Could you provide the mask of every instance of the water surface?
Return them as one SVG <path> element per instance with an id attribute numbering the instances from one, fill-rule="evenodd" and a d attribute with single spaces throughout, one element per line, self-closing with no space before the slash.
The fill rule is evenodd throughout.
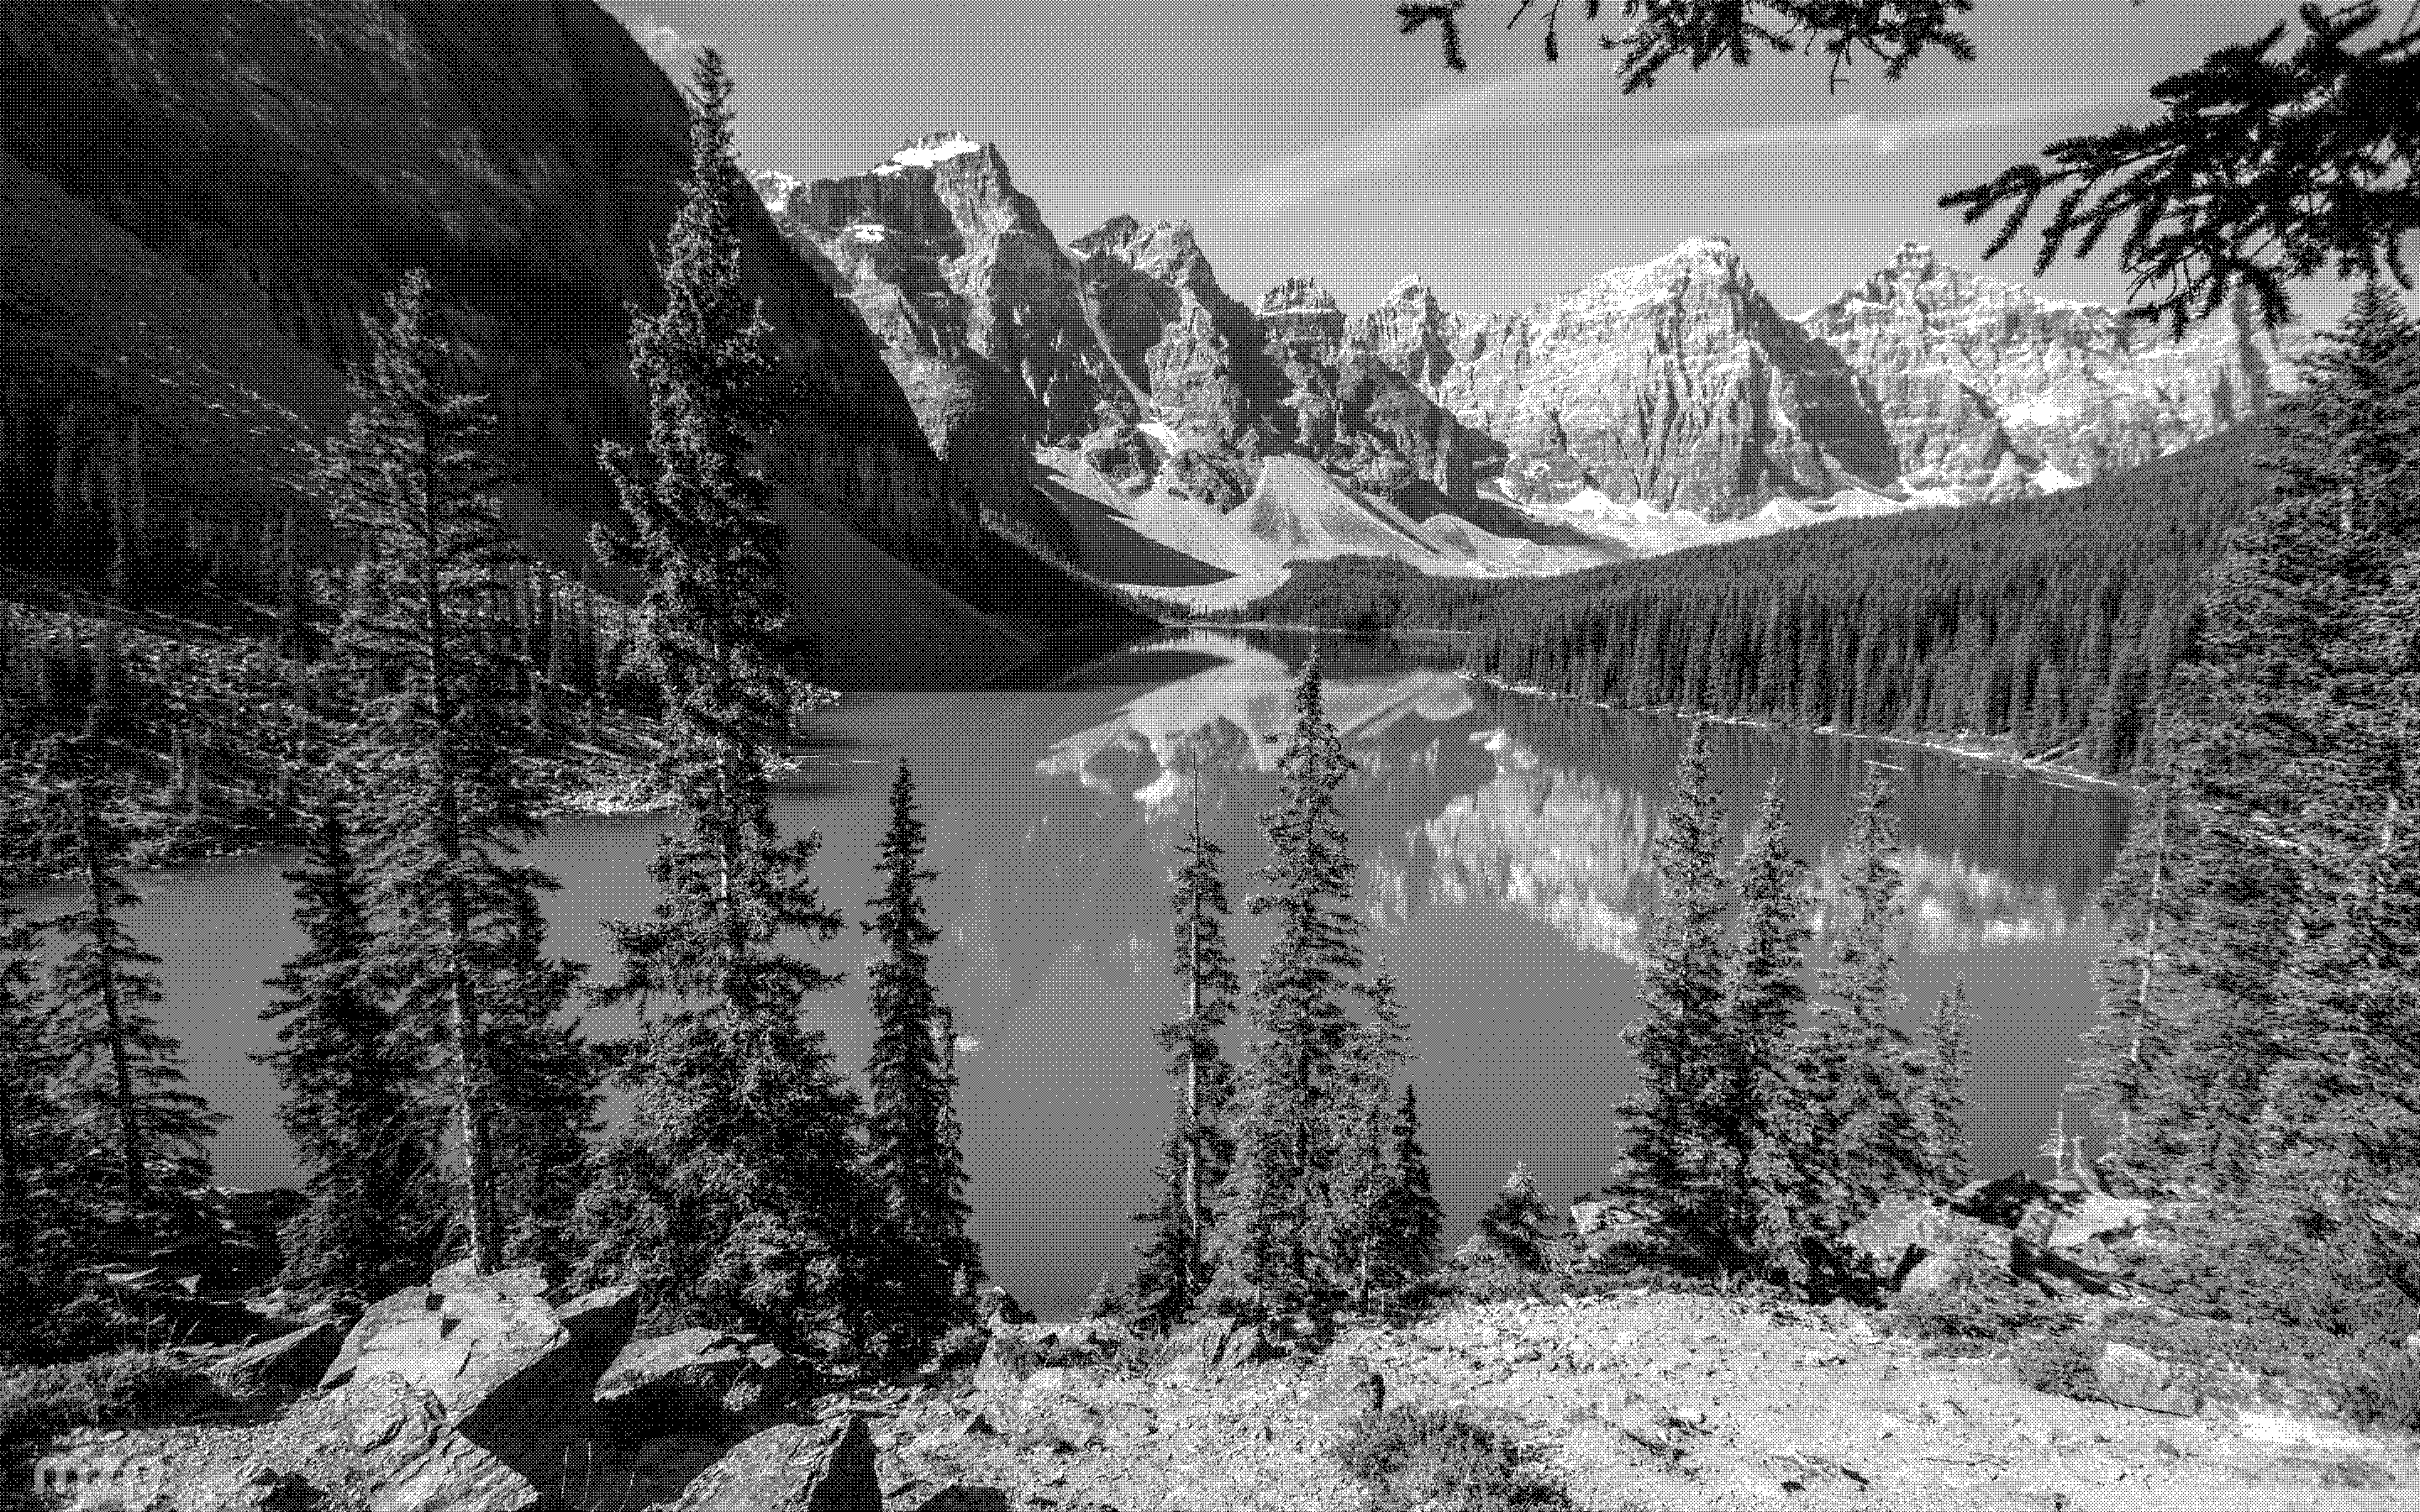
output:
<path id="1" fill-rule="evenodd" d="M 780 803 L 783 823 L 824 835 L 818 876 L 828 901 L 862 918 L 892 764 L 904 754 L 915 767 L 931 832 L 937 977 L 964 1033 L 962 1105 L 977 1227 L 993 1274 L 1043 1310 L 1072 1308 L 1108 1267 L 1122 1271 L 1171 1096 L 1149 1031 L 1181 1008 L 1167 945 L 1170 855 L 1186 825 L 1197 769 L 1205 821 L 1227 850 L 1238 905 L 1264 852 L 1253 815 L 1271 802 L 1293 673 L 1311 639 L 1192 632 L 1136 646 L 1048 688 L 854 695 L 826 717 L 810 783 Z M 1632 1081 L 1618 1031 L 1635 1014 L 1636 960 L 1656 813 L 1686 726 L 1667 717 L 1611 713 L 1472 686 L 1437 664 L 1437 648 L 1327 640 L 1329 706 L 1361 768 L 1346 795 L 1370 945 L 1393 962 L 1413 1020 L 1428 1142 L 1457 1239 L 1512 1162 L 1526 1160 L 1556 1200 L 1592 1187 L 1617 1152 L 1612 1105 Z M 1712 764 L 1736 821 L 1745 821 L 1769 774 L 1779 773 L 1801 850 L 1836 871 L 1852 794 L 1869 759 L 1898 767 L 1910 903 L 1904 985 L 1918 1008 L 1961 976 L 1977 1006 L 1974 1137 L 1987 1171 L 2022 1164 L 2040 1141 L 2089 1007 L 2102 923 L 2088 900 L 2108 872 L 2126 820 L 2122 795 L 1874 741 L 1715 726 Z M 297 945 L 274 856 L 246 858 L 147 879 L 131 927 L 164 960 L 173 1026 L 188 1044 L 197 1087 L 232 1119 L 217 1145 L 219 1180 L 244 1185 L 291 1180 L 291 1161 L 271 1114 L 271 1083 L 249 1057 L 267 1046 L 259 983 Z M 603 964 L 599 919 L 643 913 L 655 817 L 562 820 L 532 855 L 566 884 L 550 907 L 558 949 Z M 814 1006 L 844 1063 L 861 1067 L 871 1034 L 859 968 L 872 953 L 856 925 L 815 953 L 852 979 Z M 1249 965 L 1266 936 L 1238 913 L 1236 953 Z M 594 1022 L 602 1035 L 628 1027 L 610 1013 Z"/>

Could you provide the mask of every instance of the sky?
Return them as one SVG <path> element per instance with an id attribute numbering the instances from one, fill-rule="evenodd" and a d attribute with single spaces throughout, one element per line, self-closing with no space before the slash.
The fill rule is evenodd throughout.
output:
<path id="1" fill-rule="evenodd" d="M 1927 59 L 1896 83 L 1861 65 L 1831 94 L 1820 60 L 1762 54 L 1749 69 L 1674 68 L 1652 91 L 1623 98 L 1598 50 L 1567 35 L 1563 63 L 1544 64 L 1535 30 L 1498 31 L 1512 0 L 1479 0 L 1466 75 L 1444 69 L 1433 37 L 1398 37 L 1390 0 L 605 0 L 608 8 L 675 60 L 682 45 L 715 44 L 737 70 L 741 145 L 750 165 L 809 178 L 866 170 L 912 136 L 948 129 L 999 143 L 1015 180 L 1065 241 L 1118 213 L 1191 220 L 1224 288 L 1247 301 L 1289 274 L 1315 274 L 1350 312 L 1371 307 L 1404 275 L 1421 274 L 1452 309 L 1513 309 L 1575 289 L 1606 269 L 1648 260 L 1696 233 L 1729 236 L 1766 295 L 1793 314 L 1864 280 L 1905 239 L 1930 243 L 1944 261 L 2030 281 L 2030 237 L 1985 265 L 1986 232 L 1933 207 L 1939 194 L 1986 178 L 2049 141 L 2149 115 L 2149 85 L 2287 17 L 2285 0 L 1978 0 L 1967 25 L 1980 54 L 1974 64 Z M 2126 303 L 2126 280 L 2106 253 L 2032 280 L 2052 297 Z M 2315 314 L 2336 301 L 2313 289 Z"/>

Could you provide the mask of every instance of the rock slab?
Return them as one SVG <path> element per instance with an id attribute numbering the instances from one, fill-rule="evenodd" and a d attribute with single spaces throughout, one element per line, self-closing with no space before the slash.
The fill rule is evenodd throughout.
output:
<path id="1" fill-rule="evenodd" d="M 743 1442 L 690 1485 L 675 1504 L 672 1512 L 882 1512 L 882 1495 L 877 1473 L 876 1449 L 864 1418 L 852 1414 L 844 1423 L 829 1425 L 783 1425 L 765 1429 Z"/>

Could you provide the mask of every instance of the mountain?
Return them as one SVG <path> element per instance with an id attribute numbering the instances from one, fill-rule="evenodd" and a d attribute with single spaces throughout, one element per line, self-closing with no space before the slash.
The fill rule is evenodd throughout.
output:
<path id="1" fill-rule="evenodd" d="M 365 352 L 360 319 L 408 268 L 424 267 L 499 412 L 509 504 L 541 551 L 567 569 L 584 562 L 586 530 L 613 507 L 595 456 L 599 441 L 643 440 L 644 417 L 626 366 L 628 311 L 657 300 L 655 264 L 687 170 L 686 111 L 680 94 L 621 24 L 590 0 L 470 8 L 444 0 L 97 0 L 74 6 L 0 0 L 0 564 L 66 582 L 90 581 L 125 541 L 163 591 L 256 592 L 292 535 L 315 551 L 326 530 L 302 486 L 309 448 L 342 424 L 346 368 Z M 795 529 L 795 588 L 825 669 L 881 678 L 917 674 L 923 656 L 893 656 L 825 570 L 825 548 L 918 593 L 976 669 L 1022 659 L 1064 619 L 1104 609 L 1087 588 L 984 531 L 986 471 L 935 455 L 875 335 L 761 215 L 743 226 L 745 276 L 770 326 L 788 402 L 763 460 Z"/>
<path id="2" fill-rule="evenodd" d="M 1728 239 L 1698 236 L 1649 263 L 1609 270 L 1573 294 L 1504 314 L 1455 312 L 1416 276 L 1356 316 L 1312 277 L 1288 278 L 1249 304 L 1226 293 L 1188 224 L 1120 216 L 1063 246 L 992 145 L 948 133 L 917 140 L 866 173 L 808 183 L 768 172 L 756 180 L 783 230 L 877 334 L 927 436 L 942 455 L 1006 486 L 1029 462 L 1036 490 L 1016 510 L 1022 527 L 1094 573 L 1203 606 L 1244 602 L 1284 563 L 1343 554 L 1382 554 L 1435 574 L 1489 576 L 1550 572 L 1838 519 L 2051 492 L 2162 455 L 2260 410 L 2276 384 L 2274 345 L 2232 315 L 2172 342 L 2102 307 L 2048 301 L 2019 285 L 1947 269 L 1912 242 L 1858 286 L 1793 320 L 1773 306 Z"/>
<path id="3" fill-rule="evenodd" d="M 2238 310 L 2173 342 L 2105 307 L 2047 300 L 2018 285 L 1942 267 L 1926 246 L 1903 242 L 1883 271 L 1792 321 L 1764 299 L 1729 239 L 1702 236 L 1645 265 L 1610 270 L 1576 293 L 1508 315 L 1454 315 L 1419 280 L 1401 285 L 1360 326 L 1372 347 L 1466 424 L 1507 449 L 1497 481 L 1506 496 L 1652 551 L 1910 503 L 1966 503 L 2069 487 L 2213 434 L 2265 407 L 2275 382 L 2276 348 Z"/>
<path id="4" fill-rule="evenodd" d="M 2278 356 L 2240 305 L 2176 342 L 2103 306 L 2043 299 L 2020 285 L 1943 267 L 1927 246 L 1905 241 L 1884 270 L 1799 318 L 1807 332 L 1837 352 L 1855 374 L 1868 406 L 1888 430 L 1899 482 L 1912 490 L 1946 490 L 1961 501 L 2067 486 L 2141 463 L 2233 425 L 2268 407 Z"/>
<path id="5" fill-rule="evenodd" d="M 1701 236 L 1645 266 L 1610 270 L 1571 296 L 1512 314 L 1460 316 L 1440 311 L 1424 286 L 1405 284 L 1364 324 L 1372 347 L 1468 426 L 1498 441 L 1506 453 L 1498 479 L 1508 498 L 1552 508 L 1585 489 L 1665 509 L 1689 507 L 1719 520 L 1748 512 L 1770 498 L 1827 495 L 1851 486 L 1884 487 L 1894 473 L 1886 433 L 1859 398 L 1854 377 L 1837 353 L 1813 342 L 1763 298 L 1729 240 Z"/>
<path id="6" fill-rule="evenodd" d="M 768 171 L 754 180 L 777 224 L 876 335 L 930 443 L 952 463 L 1002 483 L 1024 470 L 1032 489 L 1011 513 L 1019 527 L 1091 572 L 1171 597 L 1232 604 L 1270 587 L 1290 561 L 1373 550 L 1446 574 L 1561 570 L 1616 558 L 1621 549 L 1481 496 L 1472 462 L 1488 445 L 1349 333 L 1346 316 L 1314 282 L 1295 281 L 1249 306 L 1224 291 L 1188 224 L 1119 216 L 1063 246 L 1014 182 L 997 147 L 946 132 L 915 140 L 865 173 L 807 181 Z"/>

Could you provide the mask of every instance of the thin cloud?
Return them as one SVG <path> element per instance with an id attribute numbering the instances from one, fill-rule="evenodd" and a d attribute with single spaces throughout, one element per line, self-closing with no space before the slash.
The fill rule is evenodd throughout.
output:
<path id="1" fill-rule="evenodd" d="M 1647 143 L 1636 150 L 1610 154 L 1601 162 L 1602 167 L 1663 166 L 1787 148 L 1855 147 L 1884 156 L 1913 145 L 2007 127 L 2071 117 L 2099 110 L 2122 94 L 2140 94 L 2138 85 L 2112 85 L 2110 92 L 2059 94 L 1975 109 L 1895 117 L 1849 113 L 1829 119 L 1784 123 L 1769 127 L 1699 133 Z"/>
<path id="2" fill-rule="evenodd" d="M 1458 90 L 1332 142 L 1263 164 L 1228 185 L 1244 215 L 1265 219 L 1357 178 L 1387 173 L 1407 166 L 1451 140 L 1547 123 L 1578 115 L 1601 102 L 1608 85 L 1604 77 L 1586 69 L 1541 68 Z"/>

